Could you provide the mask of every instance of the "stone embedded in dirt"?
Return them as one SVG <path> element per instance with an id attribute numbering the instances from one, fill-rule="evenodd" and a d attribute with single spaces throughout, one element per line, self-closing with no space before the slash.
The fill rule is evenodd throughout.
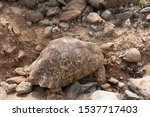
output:
<path id="1" fill-rule="evenodd" d="M 8 84 L 8 83 L 4 81 L 0 83 L 0 85 L 3 89 L 4 91 L 5 89 L 6 93 L 10 93 L 15 91 L 17 86 L 17 84 Z"/>
<path id="2" fill-rule="evenodd" d="M 100 17 L 98 13 L 93 12 L 89 13 L 89 15 L 87 17 L 87 21 L 91 23 L 98 23 L 99 21 L 99 23 L 103 22 L 102 18 Z"/>
<path id="3" fill-rule="evenodd" d="M 57 26 L 56 26 L 52 28 L 52 33 L 54 33 L 61 32 L 60 28 Z"/>
<path id="4" fill-rule="evenodd" d="M 145 74 L 143 75 L 148 76 L 150 75 L 150 63 L 145 65 L 144 65 L 143 69 L 145 70 Z"/>
<path id="5" fill-rule="evenodd" d="M 133 90 L 132 91 L 145 99 L 150 100 L 150 76 L 146 76 L 144 77 L 139 79 L 135 79 L 131 78 L 128 80 L 128 85 L 129 89 Z"/>
<path id="6" fill-rule="evenodd" d="M 15 14 L 20 15 L 22 15 L 23 10 L 21 8 L 15 7 L 10 7 L 11 11 Z"/>
<path id="7" fill-rule="evenodd" d="M 2 10 L 4 5 L 0 0 L 0 10 Z"/>
<path id="8" fill-rule="evenodd" d="M 47 16 L 51 17 L 59 14 L 61 10 L 59 7 L 49 7 L 47 12 L 46 15 Z"/>
<path id="9" fill-rule="evenodd" d="M 128 90 L 125 90 L 125 99 L 132 100 L 140 100 L 140 97 L 136 94 Z"/>
<path id="10" fill-rule="evenodd" d="M 106 11 L 102 12 L 101 17 L 106 20 L 109 20 L 110 19 L 112 15 L 110 11 L 108 10 L 104 10 Z"/>
<path id="11" fill-rule="evenodd" d="M 14 71 L 16 75 L 25 76 L 29 75 L 28 74 L 24 69 L 23 67 L 19 67 L 14 70 Z"/>
<path id="12" fill-rule="evenodd" d="M 130 19 L 127 19 L 125 22 L 125 27 L 130 28 L 131 27 L 131 23 Z"/>
<path id="13" fill-rule="evenodd" d="M 59 6 L 59 2 L 56 0 L 48 0 L 48 5 L 51 7 Z"/>
<path id="14" fill-rule="evenodd" d="M 111 77 L 108 81 L 113 84 L 118 84 L 119 81 L 115 78 Z"/>
<path id="15" fill-rule="evenodd" d="M 122 89 L 125 88 L 126 85 L 122 82 L 118 82 L 118 87 Z"/>
<path id="16" fill-rule="evenodd" d="M 51 38 L 52 36 L 52 28 L 54 27 L 50 26 L 46 26 L 48 27 L 45 27 L 44 32 L 44 37 L 47 38 Z"/>
<path id="17" fill-rule="evenodd" d="M 25 81 L 21 82 L 16 88 L 16 91 L 18 95 L 30 93 L 32 90 L 32 84 L 29 82 L 23 82 Z"/>
<path id="18" fill-rule="evenodd" d="M 28 8 L 35 9 L 37 4 L 35 0 L 20 0 L 20 3 L 24 6 Z"/>
<path id="19" fill-rule="evenodd" d="M 41 53 L 39 57 L 33 62 L 29 68 L 29 70 L 31 70 L 29 78 L 27 80 L 31 82 L 35 85 L 39 85 L 42 87 L 46 87 L 50 89 L 57 89 L 72 83 L 96 71 L 97 69 L 97 73 L 96 77 L 99 84 L 100 84 L 105 80 L 104 73 L 105 75 L 105 70 L 103 64 L 104 64 L 104 60 L 102 52 L 100 48 L 94 43 L 90 42 L 82 41 L 78 39 L 69 37 L 65 37 L 57 39 L 50 41 L 50 42 L 47 46 Z"/>
<path id="20" fill-rule="evenodd" d="M 108 83 L 105 83 L 101 85 L 101 87 L 104 91 L 105 90 L 111 87 L 112 86 Z"/>
<path id="21" fill-rule="evenodd" d="M 142 13 L 150 13 L 150 7 L 146 7 L 144 8 L 139 12 Z"/>
<path id="22" fill-rule="evenodd" d="M 104 32 L 105 36 L 109 37 L 113 36 L 114 32 L 115 34 L 114 27 L 115 27 L 114 24 L 110 23 L 106 23 L 105 25 Z"/>
<path id="23" fill-rule="evenodd" d="M 23 50 L 19 50 L 18 53 L 17 58 L 20 59 L 26 56 L 26 54 Z"/>
<path id="24" fill-rule="evenodd" d="M 150 22 L 144 21 L 141 23 L 144 28 L 149 28 L 150 24 Z"/>
<path id="25" fill-rule="evenodd" d="M 133 12 L 129 11 L 125 11 L 127 12 L 120 13 L 115 15 L 116 19 L 125 20 L 129 19 L 133 17 Z"/>
<path id="26" fill-rule="evenodd" d="M 141 60 L 141 55 L 139 50 L 135 48 L 131 48 L 127 50 L 126 51 L 124 55 L 123 59 L 128 62 L 140 62 Z"/>
<path id="27" fill-rule="evenodd" d="M 41 45 L 37 45 L 35 48 L 36 51 L 41 52 L 43 50 L 43 46 Z"/>
<path id="28" fill-rule="evenodd" d="M 65 31 L 67 31 L 69 28 L 69 24 L 64 22 L 62 22 L 58 25 Z"/>
<path id="29" fill-rule="evenodd" d="M 67 9 L 61 13 L 63 14 L 60 15 L 60 21 L 64 21 L 65 22 L 70 21 L 76 18 L 81 15 L 82 11 L 85 9 L 86 5 L 86 0 L 72 0 L 69 2 L 68 3 L 65 7 Z"/>
<path id="30" fill-rule="evenodd" d="M 12 84 L 19 84 L 24 81 L 26 80 L 26 78 L 22 76 L 15 76 L 17 77 L 8 78 L 6 81 L 7 83 Z"/>
<path id="31" fill-rule="evenodd" d="M 41 12 L 37 11 L 30 11 L 26 12 L 26 19 L 33 22 L 34 23 L 38 22 L 43 19 L 43 16 Z"/>
<path id="32" fill-rule="evenodd" d="M 4 100 L 6 98 L 7 94 L 5 90 L 1 87 L 0 88 L 0 100 Z"/>
<path id="33" fill-rule="evenodd" d="M 150 14 L 148 14 L 146 18 L 146 21 L 150 22 Z"/>
<path id="34" fill-rule="evenodd" d="M 80 17 L 81 11 L 66 11 L 62 13 L 60 17 L 60 21 L 65 22 L 70 21 L 78 17 L 79 15 Z"/>
<path id="35" fill-rule="evenodd" d="M 112 50 L 113 46 L 114 48 L 114 43 L 110 42 L 109 42 L 102 44 L 100 47 L 101 49 L 107 51 Z"/>
<path id="36" fill-rule="evenodd" d="M 92 100 L 120 100 L 121 99 L 118 93 L 115 93 L 101 90 L 98 90 L 94 92 L 91 97 Z"/>
<path id="37" fill-rule="evenodd" d="M 48 26 L 50 23 L 51 22 L 47 19 L 44 19 L 40 21 L 39 22 L 40 25 L 44 25 Z"/>
<path id="38" fill-rule="evenodd" d="M 74 82 L 74 83 L 67 87 L 66 91 L 65 92 L 65 99 L 70 100 L 75 100 L 77 97 L 81 92 L 81 84 L 78 82 Z"/>

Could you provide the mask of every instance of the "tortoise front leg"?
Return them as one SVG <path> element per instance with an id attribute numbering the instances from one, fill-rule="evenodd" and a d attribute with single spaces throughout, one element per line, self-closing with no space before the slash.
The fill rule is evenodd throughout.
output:
<path id="1" fill-rule="evenodd" d="M 95 75 L 97 79 L 98 85 L 100 86 L 106 81 L 105 68 L 106 67 L 102 66 L 96 71 Z"/>

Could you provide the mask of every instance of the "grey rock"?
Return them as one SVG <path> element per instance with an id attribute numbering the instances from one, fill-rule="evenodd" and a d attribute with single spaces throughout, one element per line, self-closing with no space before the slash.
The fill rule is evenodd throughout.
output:
<path id="1" fill-rule="evenodd" d="M 128 80 L 128 85 L 129 89 L 133 91 L 133 92 L 137 94 L 141 97 L 143 97 L 143 99 L 145 99 L 149 100 L 150 98 L 150 76 L 146 76 L 144 77 L 139 79 L 135 79 L 131 78 Z"/>
<path id="2" fill-rule="evenodd" d="M 110 19 L 112 14 L 111 13 L 109 10 L 104 10 L 106 11 L 102 12 L 101 17 L 106 20 L 109 20 Z"/>
<path id="3" fill-rule="evenodd" d="M 5 89 L 6 93 L 10 93 L 15 91 L 17 86 L 17 84 L 8 84 L 8 83 L 4 81 L 0 83 L 0 84 L 4 91 Z"/>
<path id="4" fill-rule="evenodd" d="M 141 60 L 141 55 L 139 50 L 135 48 L 131 48 L 127 50 L 126 49 L 125 55 L 124 53 L 123 59 L 129 62 L 140 62 Z"/>
<path id="5" fill-rule="evenodd" d="M 94 92 L 91 97 L 92 100 L 120 100 L 120 98 L 119 94 L 111 92 L 100 90 L 98 90 Z"/>
<path id="6" fill-rule="evenodd" d="M 30 93 L 32 90 L 32 84 L 29 82 L 22 82 L 16 87 L 16 91 L 18 95 Z"/>
<path id="7" fill-rule="evenodd" d="M 115 15 L 116 19 L 125 20 L 129 19 L 133 17 L 133 12 L 129 11 L 126 12 L 122 13 L 120 13 Z"/>
<path id="8" fill-rule="evenodd" d="M 37 11 L 28 11 L 26 14 L 26 19 L 35 23 L 38 22 L 43 19 L 43 16 L 41 12 Z"/>
<path id="9" fill-rule="evenodd" d="M 72 84 L 71 84 L 66 91 L 65 95 L 65 99 L 69 100 L 73 100 L 76 99 L 79 94 L 80 94 L 81 90 L 81 84 L 77 82 L 76 82 Z"/>
<path id="10" fill-rule="evenodd" d="M 54 27 L 50 26 L 47 26 L 44 30 L 44 37 L 46 38 L 50 38 L 52 35 L 52 28 Z"/>
<path id="11" fill-rule="evenodd" d="M 59 2 L 56 0 L 49 0 L 48 3 L 49 6 L 52 7 L 59 6 Z"/>
<path id="12" fill-rule="evenodd" d="M 28 8 L 35 9 L 37 4 L 35 0 L 20 0 L 20 3 L 24 6 Z"/>
<path id="13" fill-rule="evenodd" d="M 125 90 L 125 98 L 129 100 L 139 100 L 140 98 L 138 95 L 128 90 Z"/>
<path id="14" fill-rule="evenodd" d="M 48 17 L 54 16 L 59 14 L 61 10 L 59 7 L 49 7 L 48 9 L 48 13 L 47 11 L 46 16 L 50 16 Z"/>

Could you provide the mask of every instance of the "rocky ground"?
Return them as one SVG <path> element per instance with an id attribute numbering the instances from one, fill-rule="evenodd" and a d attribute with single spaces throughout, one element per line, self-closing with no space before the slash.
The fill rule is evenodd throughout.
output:
<path id="1" fill-rule="evenodd" d="M 150 99 L 150 49 L 150 2 L 139 3 L 139 0 L 65 0 L 2 0 L 0 3 L 0 83 L 0 99 L 77 99 L 130 99 L 135 100 L 146 99 Z M 72 37 L 87 42 L 95 42 L 102 50 L 104 55 L 105 61 L 104 65 L 105 69 L 105 81 L 101 86 L 96 82 L 94 73 L 87 76 L 76 82 L 62 88 L 62 93 L 58 95 L 51 93 L 48 88 L 42 88 L 39 86 L 34 86 L 25 80 L 30 76 L 27 70 L 33 61 L 37 59 L 43 49 L 47 46 L 49 42 L 61 37 Z"/>

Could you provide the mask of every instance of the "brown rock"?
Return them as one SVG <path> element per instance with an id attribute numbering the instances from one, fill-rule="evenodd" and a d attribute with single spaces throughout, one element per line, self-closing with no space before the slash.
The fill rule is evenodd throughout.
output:
<path id="1" fill-rule="evenodd" d="M 8 78 L 6 81 L 7 83 L 12 84 L 19 84 L 24 81 L 26 80 L 26 78 L 22 76 L 18 76 L 16 77 Z"/>
<path id="2" fill-rule="evenodd" d="M 70 21 L 78 17 L 79 15 L 80 17 L 81 11 L 79 11 L 73 10 L 75 11 L 71 10 L 73 11 L 66 11 L 62 13 L 60 17 L 60 21 L 64 21 L 65 22 Z"/>
<path id="3" fill-rule="evenodd" d="M 66 5 L 65 9 L 67 10 L 63 12 L 60 16 L 60 21 L 69 21 L 74 19 L 81 15 L 82 11 L 85 9 L 86 5 L 86 0 L 72 0 Z"/>

